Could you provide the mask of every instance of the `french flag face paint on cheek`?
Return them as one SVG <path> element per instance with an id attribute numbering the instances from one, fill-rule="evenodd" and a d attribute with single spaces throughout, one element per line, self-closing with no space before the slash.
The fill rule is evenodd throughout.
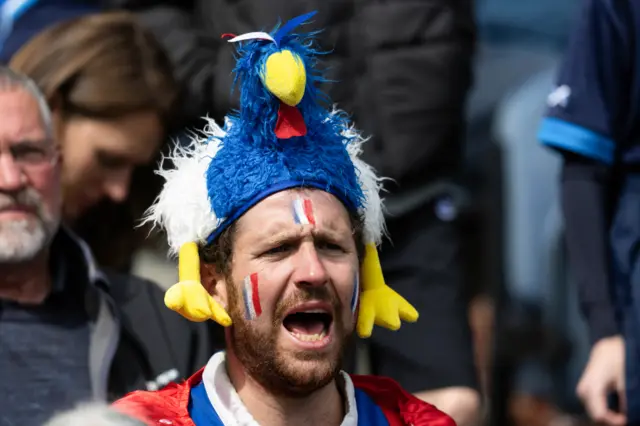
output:
<path id="1" fill-rule="evenodd" d="M 354 282 L 354 286 L 353 291 L 351 303 L 351 310 L 354 315 L 356 311 L 358 304 L 360 290 L 359 287 L 359 273 L 356 273 Z"/>
<path id="2" fill-rule="evenodd" d="M 245 318 L 248 320 L 253 320 L 260 316 L 262 312 L 258 288 L 258 276 L 256 272 L 244 278 L 243 293 L 245 308 Z"/>
<path id="3" fill-rule="evenodd" d="M 292 207 L 293 213 L 295 224 L 309 225 L 307 224 L 316 225 L 311 199 L 304 199 L 298 198 L 293 201 Z"/>

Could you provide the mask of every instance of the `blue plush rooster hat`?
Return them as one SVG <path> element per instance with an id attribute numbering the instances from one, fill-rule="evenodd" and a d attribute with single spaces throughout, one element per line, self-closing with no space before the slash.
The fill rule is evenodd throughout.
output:
<path id="1" fill-rule="evenodd" d="M 215 243 L 220 233 L 257 203 L 272 194 L 291 188 L 310 187 L 326 191 L 341 200 L 348 210 L 359 215 L 364 223 L 365 257 L 360 275 L 360 292 L 357 331 L 362 338 L 370 336 L 374 324 L 395 330 L 400 327 L 401 320 L 415 322 L 419 314 L 408 302 L 384 283 L 376 248 L 384 233 L 384 219 L 380 194 L 380 179 L 371 167 L 360 159 L 361 146 L 365 141 L 353 127 L 344 113 L 330 107 L 330 102 L 316 87 L 323 78 L 315 67 L 317 52 L 314 48 L 314 33 L 301 34 L 292 32 L 313 16 L 314 12 L 293 19 L 271 33 L 254 32 L 232 37 L 228 42 L 237 43 L 237 64 L 234 71 L 240 94 L 240 110 L 226 117 L 223 128 L 210 119 L 201 138 L 195 138 L 189 147 L 177 147 L 171 157 L 174 168 L 158 172 L 167 182 L 145 219 L 165 229 L 172 253 L 179 254 L 179 282 L 170 288 L 165 295 L 166 305 L 194 322 L 212 319 L 226 327 L 232 324 L 226 311 L 206 291 L 200 282 L 199 247 Z"/>

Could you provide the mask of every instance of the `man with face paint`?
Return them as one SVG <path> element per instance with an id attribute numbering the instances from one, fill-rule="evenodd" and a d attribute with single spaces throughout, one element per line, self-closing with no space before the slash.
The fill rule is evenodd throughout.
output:
<path id="1" fill-rule="evenodd" d="M 169 289 L 164 299 L 167 306 L 195 322 L 211 319 L 226 327 L 226 350 L 213 355 L 205 367 L 181 385 L 171 385 L 157 392 L 135 392 L 116 402 L 115 407 L 152 424 L 211 426 L 252 425 L 390 425 L 454 426 L 452 418 L 406 392 L 393 380 L 381 377 L 348 375 L 341 370 L 343 352 L 355 331 L 362 337 L 370 336 L 374 324 L 397 331 L 402 320 L 415 322 L 419 315 L 408 302 L 384 283 L 376 248 L 385 233 L 379 177 L 360 157 L 363 139 L 342 112 L 325 107 L 316 85 L 323 79 L 316 68 L 313 34 L 291 32 L 310 18 L 312 13 L 291 20 L 272 32 L 257 32 L 229 36 L 232 43 L 239 43 L 236 70 L 242 106 L 236 115 L 228 116 L 223 127 L 210 120 L 201 135 L 188 148 L 178 148 L 172 156 L 173 169 L 159 171 L 167 182 L 146 219 L 165 229 L 173 252 L 179 254 L 180 282 Z"/>

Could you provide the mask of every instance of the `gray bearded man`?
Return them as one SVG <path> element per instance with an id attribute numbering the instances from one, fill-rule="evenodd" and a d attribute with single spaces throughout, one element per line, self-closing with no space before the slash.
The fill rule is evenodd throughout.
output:
<path id="1" fill-rule="evenodd" d="M 83 400 L 111 401 L 133 390 L 156 388 L 191 374 L 204 359 L 198 360 L 198 353 L 206 354 L 213 350 L 205 329 L 161 308 L 162 293 L 154 284 L 127 276 L 101 272 L 95 264 L 86 244 L 60 223 L 62 209 L 61 170 L 64 160 L 57 149 L 53 117 L 41 92 L 29 78 L 0 67 L 0 380 L 0 425 L 40 425 L 57 410 L 64 410 Z M 151 316 L 162 324 L 162 332 L 151 336 L 145 328 L 146 322 L 137 319 Z"/>

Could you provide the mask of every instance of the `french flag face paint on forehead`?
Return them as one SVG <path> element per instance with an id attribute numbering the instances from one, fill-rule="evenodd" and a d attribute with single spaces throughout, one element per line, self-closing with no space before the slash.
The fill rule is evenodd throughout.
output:
<path id="1" fill-rule="evenodd" d="M 313 210 L 312 202 L 310 199 L 306 199 L 296 198 L 292 203 L 292 211 L 295 223 L 305 225 L 315 225 L 316 223 Z"/>
<path id="2" fill-rule="evenodd" d="M 245 309 L 245 318 L 248 320 L 253 320 L 259 317 L 262 312 L 258 287 L 258 273 L 254 273 L 244 278 L 243 289 L 243 294 Z"/>

